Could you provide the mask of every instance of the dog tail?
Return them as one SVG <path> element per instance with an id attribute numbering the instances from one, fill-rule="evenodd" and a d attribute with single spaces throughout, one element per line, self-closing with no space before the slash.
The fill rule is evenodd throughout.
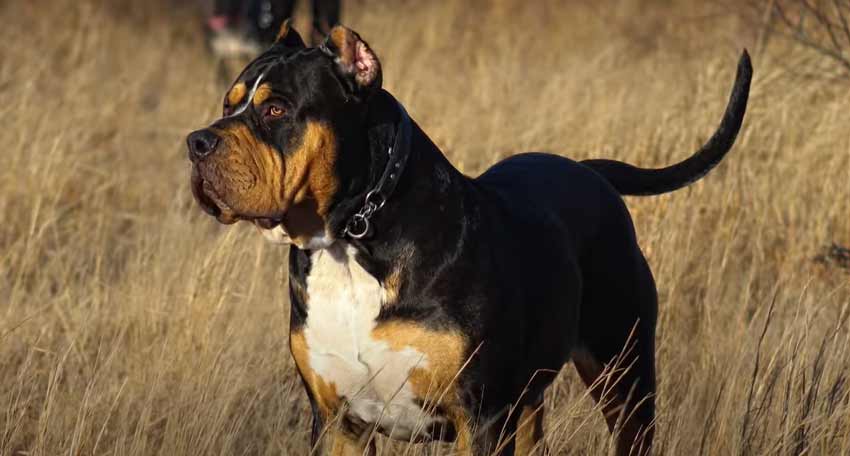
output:
<path id="1" fill-rule="evenodd" d="M 742 124 L 747 104 L 752 73 L 752 68 L 749 55 L 745 49 L 738 63 L 736 79 L 725 113 L 718 128 L 710 139 L 693 155 L 684 161 L 664 168 L 652 169 L 639 168 L 619 161 L 603 159 L 593 159 L 580 162 L 606 178 L 621 195 L 649 196 L 671 192 L 696 182 L 705 175 L 720 162 L 733 145 Z"/>

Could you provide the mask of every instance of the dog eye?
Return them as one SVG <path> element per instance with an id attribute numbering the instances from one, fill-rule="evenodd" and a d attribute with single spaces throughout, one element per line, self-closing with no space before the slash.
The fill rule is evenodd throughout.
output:
<path id="1" fill-rule="evenodd" d="M 266 115 L 273 117 L 279 117 L 283 115 L 284 114 L 284 110 L 280 106 L 274 105 L 272 105 L 268 107 L 266 111 Z"/>

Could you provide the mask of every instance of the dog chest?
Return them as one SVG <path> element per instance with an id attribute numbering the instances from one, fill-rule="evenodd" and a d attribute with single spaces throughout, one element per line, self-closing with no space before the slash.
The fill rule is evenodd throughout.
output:
<path id="1" fill-rule="evenodd" d="M 376 320 L 387 293 L 377 280 L 363 269 L 355 260 L 353 249 L 336 246 L 314 252 L 311 257 L 311 269 L 306 279 L 307 295 L 307 318 L 302 331 L 306 354 L 299 368 L 315 377 L 313 383 L 328 385 L 324 394 L 337 397 L 320 399 L 328 403 L 346 403 L 349 414 L 367 423 L 376 424 L 386 433 L 397 438 L 405 439 L 415 436 L 428 437 L 427 431 L 437 418 L 422 409 L 421 387 L 417 383 L 425 373 L 430 373 L 434 363 L 429 358 L 427 339 L 434 337 L 430 333 L 395 322 L 377 324 Z"/>

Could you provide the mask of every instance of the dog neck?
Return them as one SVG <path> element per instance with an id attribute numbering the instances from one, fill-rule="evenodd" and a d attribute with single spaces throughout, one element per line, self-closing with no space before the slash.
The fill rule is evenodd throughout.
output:
<path id="1" fill-rule="evenodd" d="M 470 181 L 452 165 L 438 148 L 414 121 L 410 120 L 410 136 L 406 151 L 394 151 L 409 154 L 397 183 L 382 208 L 374 213 L 369 221 L 371 229 L 368 235 L 358 239 L 342 235 L 339 242 L 351 243 L 361 254 L 371 257 L 391 257 L 400 249 L 414 247 L 418 250 L 430 248 L 439 249 L 459 241 L 464 223 L 465 191 Z M 403 115 L 397 100 L 385 91 L 381 91 L 371 100 L 368 122 L 368 143 L 370 159 L 365 181 L 357 195 L 341 201 L 331 215 L 330 225 L 333 232 L 342 233 L 349 220 L 364 204 L 366 193 L 375 187 L 390 161 L 387 151 L 396 142 L 400 120 Z"/>
<path id="2" fill-rule="evenodd" d="M 375 213 L 381 210 L 388 199 L 392 198 L 395 189 L 406 169 L 407 162 L 412 152 L 412 122 L 403 106 L 396 102 L 395 107 L 397 119 L 393 122 L 394 126 L 389 145 L 385 144 L 387 135 L 382 131 L 386 122 L 378 122 L 375 127 L 366 129 L 374 139 L 370 140 L 367 148 L 370 152 L 369 181 L 373 182 L 367 188 L 365 195 L 359 195 L 351 201 L 363 200 L 358 210 L 348 217 L 345 225 L 339 233 L 340 237 L 357 240 L 371 237 L 373 233 L 371 219 Z M 385 112 L 387 110 L 376 109 L 372 111 Z"/>

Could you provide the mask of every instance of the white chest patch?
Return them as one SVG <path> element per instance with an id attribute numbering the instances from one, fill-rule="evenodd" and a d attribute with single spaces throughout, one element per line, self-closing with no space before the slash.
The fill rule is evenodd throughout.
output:
<path id="1" fill-rule="evenodd" d="M 374 338 L 373 332 L 382 303 L 386 298 L 386 293 L 380 283 L 355 261 L 353 249 L 335 244 L 324 250 L 315 251 L 311 257 L 311 269 L 306 281 L 308 298 L 307 309 L 308 315 L 304 330 L 310 366 L 324 381 L 334 385 L 338 395 L 347 401 L 349 414 L 370 424 L 377 424 L 381 431 L 395 438 L 408 439 L 413 436 L 428 437 L 429 425 L 441 419 L 430 415 L 421 408 L 411 388 L 409 379 L 412 368 L 427 369 L 429 361 L 425 355 L 409 346 L 393 350 L 387 342 Z"/>

